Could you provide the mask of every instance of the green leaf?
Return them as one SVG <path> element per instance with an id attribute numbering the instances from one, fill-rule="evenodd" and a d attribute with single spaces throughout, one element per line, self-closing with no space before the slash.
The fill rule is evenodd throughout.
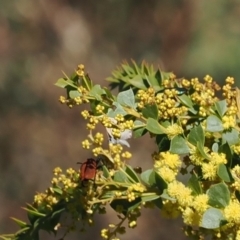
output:
<path id="1" fill-rule="evenodd" d="M 222 123 L 222 122 L 218 117 L 214 115 L 210 115 L 207 119 L 206 124 L 206 130 L 210 132 L 220 132 L 224 130 Z"/>
<path id="2" fill-rule="evenodd" d="M 37 211 L 31 210 L 27 208 L 23 207 L 22 209 L 26 210 L 29 214 L 40 217 L 44 217 L 47 215 L 42 213 L 41 213 Z"/>
<path id="3" fill-rule="evenodd" d="M 197 195 L 202 194 L 202 188 L 199 180 L 197 176 L 193 173 L 191 177 L 188 182 L 188 187 L 192 190 L 193 194 L 197 196 Z"/>
<path id="4" fill-rule="evenodd" d="M 145 76 L 149 84 L 155 91 L 156 92 L 160 90 L 161 90 L 162 86 L 161 88 L 160 85 L 158 81 L 155 76 L 145 75 L 147 76 Z"/>
<path id="5" fill-rule="evenodd" d="M 126 167 L 125 172 L 137 183 L 141 182 L 138 175 L 136 173 L 130 165 L 126 165 Z"/>
<path id="6" fill-rule="evenodd" d="M 139 127 L 141 128 L 137 128 L 133 130 L 133 134 L 134 138 L 137 138 L 142 136 L 147 133 L 147 131 L 145 127 Z"/>
<path id="7" fill-rule="evenodd" d="M 116 195 L 116 189 L 112 190 L 114 191 L 109 191 L 109 189 L 106 193 L 105 191 L 101 196 L 101 199 L 105 199 L 112 198 Z"/>
<path id="8" fill-rule="evenodd" d="M 203 215 L 202 220 L 201 227 L 208 229 L 215 229 L 220 227 L 223 220 L 225 220 L 223 214 L 219 209 L 213 208 L 209 208 Z"/>
<path id="9" fill-rule="evenodd" d="M 224 181 L 226 182 L 230 182 L 234 181 L 233 177 L 232 177 L 231 173 L 227 167 L 223 164 L 221 164 L 218 166 L 218 170 L 217 173 L 220 178 Z"/>
<path id="10" fill-rule="evenodd" d="M 173 73 L 171 72 L 167 72 L 161 71 L 161 78 L 162 82 L 164 80 L 171 79 L 169 78 L 173 77 Z"/>
<path id="11" fill-rule="evenodd" d="M 175 201 L 176 199 L 169 196 L 166 189 L 164 189 L 162 195 L 161 193 L 161 198 L 166 200 Z"/>
<path id="12" fill-rule="evenodd" d="M 119 93 L 117 97 L 117 102 L 122 105 L 125 106 L 127 106 L 131 108 L 136 109 L 135 98 L 134 94 L 131 88 L 130 89 Z"/>
<path id="13" fill-rule="evenodd" d="M 159 174 L 154 171 L 153 171 L 149 177 L 149 181 L 151 185 L 151 186 L 155 187 L 154 186 L 158 188 L 162 193 L 163 191 L 163 190 L 167 188 L 167 184 L 164 180 Z"/>
<path id="14" fill-rule="evenodd" d="M 210 156 L 205 153 L 204 147 L 199 141 L 197 144 L 197 149 L 200 153 L 204 159 L 206 159 L 210 160 Z"/>
<path id="15" fill-rule="evenodd" d="M 162 78 L 160 70 L 158 69 L 155 74 L 155 77 L 157 81 L 157 85 L 160 86 L 162 85 Z"/>
<path id="16" fill-rule="evenodd" d="M 83 76 L 82 79 L 81 84 L 85 89 L 90 90 L 92 89 L 93 85 L 91 80 L 88 74 L 87 74 Z"/>
<path id="17" fill-rule="evenodd" d="M 239 143 L 239 131 L 235 130 L 237 129 L 233 129 L 230 131 L 224 132 L 222 135 L 223 142 L 228 142 L 228 143 L 230 146 Z"/>
<path id="18" fill-rule="evenodd" d="M 102 101 L 102 95 L 106 94 L 105 93 L 104 89 L 102 89 L 100 85 L 94 85 L 92 89 L 90 90 L 89 95 L 94 97 L 96 100 L 101 101 Z"/>
<path id="19" fill-rule="evenodd" d="M 162 178 L 159 174 L 157 174 L 153 169 L 149 169 L 141 173 L 141 178 L 143 182 L 147 185 L 151 187 L 157 187 L 162 193 L 163 191 L 163 190 L 167 188 L 167 184 Z"/>
<path id="20" fill-rule="evenodd" d="M 159 134 L 161 135 L 157 135 L 156 139 L 156 143 L 158 147 L 159 152 L 169 151 L 168 150 L 170 149 L 170 145 L 171 141 L 168 138 L 166 134 Z"/>
<path id="21" fill-rule="evenodd" d="M 158 118 L 158 109 L 156 104 L 152 104 L 150 105 L 151 104 L 147 105 L 142 109 L 142 113 L 145 118 L 152 118 L 157 120 Z"/>
<path id="22" fill-rule="evenodd" d="M 197 126 L 190 130 L 189 136 L 188 137 L 188 141 L 195 146 L 197 146 L 197 143 L 201 143 L 202 146 L 204 146 L 205 138 L 203 129 L 201 125 L 200 125 L 198 126 Z"/>
<path id="23" fill-rule="evenodd" d="M 130 182 L 126 175 L 126 173 L 125 175 L 122 171 L 118 170 L 120 171 L 115 172 L 114 177 L 113 176 L 114 181 L 119 182 L 125 183 L 126 182 Z"/>
<path id="24" fill-rule="evenodd" d="M 219 149 L 219 153 L 224 153 L 226 157 L 227 161 L 227 165 L 228 167 L 232 167 L 232 162 L 233 154 L 230 146 L 227 141 L 225 144 L 221 145 Z"/>
<path id="25" fill-rule="evenodd" d="M 218 208 L 222 208 L 226 207 L 229 203 L 230 199 L 230 192 L 226 184 L 222 183 L 217 184 L 213 185 L 212 185 L 207 192 L 207 194 L 209 197 L 209 202 L 208 202 L 210 206 Z"/>
<path id="26" fill-rule="evenodd" d="M 106 178 L 110 177 L 110 173 L 108 169 L 105 165 L 102 166 L 103 176 Z"/>
<path id="27" fill-rule="evenodd" d="M 11 218 L 12 220 L 16 222 L 19 227 L 23 228 L 27 226 L 28 224 L 25 222 L 16 218 L 12 217 Z"/>
<path id="28" fill-rule="evenodd" d="M 145 84 L 144 83 L 143 79 L 141 75 L 137 75 L 132 78 L 133 79 L 128 79 L 128 82 L 135 87 L 139 89 L 141 89 L 146 90 L 147 88 Z"/>
<path id="29" fill-rule="evenodd" d="M 135 209 L 140 205 L 142 201 L 141 198 L 136 198 L 134 201 L 130 202 L 129 201 L 125 199 L 121 199 L 113 200 L 110 205 L 115 211 L 119 212 L 120 208 L 121 209 L 123 214 L 125 215 L 130 211 L 131 211 Z"/>
<path id="30" fill-rule="evenodd" d="M 189 153 L 190 150 L 187 144 L 185 139 L 181 136 L 175 136 L 171 141 L 170 150 L 168 150 L 172 153 L 178 154 L 182 155 L 180 154 L 185 154 Z"/>
<path id="31" fill-rule="evenodd" d="M 150 180 L 150 175 L 152 174 L 153 170 L 154 169 L 149 169 L 141 173 L 140 178 L 141 176 L 142 181 L 146 184 L 150 186 L 151 185 Z"/>
<path id="32" fill-rule="evenodd" d="M 145 125 L 142 121 L 138 120 L 135 120 L 134 123 L 134 128 L 145 126 Z"/>
<path id="33" fill-rule="evenodd" d="M 216 143 L 213 143 L 212 148 L 213 153 L 214 152 L 218 152 L 219 148 L 219 147 L 218 143 L 214 142 Z"/>
<path id="34" fill-rule="evenodd" d="M 155 205 L 157 207 L 160 209 L 162 209 L 163 205 L 162 199 L 161 196 L 158 196 L 161 198 L 156 199 L 152 201 Z"/>
<path id="35" fill-rule="evenodd" d="M 114 102 L 113 105 L 117 107 L 114 109 L 115 110 L 109 108 L 108 111 L 107 116 L 109 117 L 113 117 L 113 118 L 118 114 L 120 114 L 124 116 L 128 113 L 124 110 L 124 109 L 118 102 Z"/>
<path id="36" fill-rule="evenodd" d="M 72 100 L 73 99 L 77 97 L 81 97 L 83 95 L 77 90 L 72 90 L 70 91 L 69 92 L 69 96 Z"/>
<path id="37" fill-rule="evenodd" d="M 57 86 L 63 88 L 67 88 L 65 87 L 70 86 L 76 89 L 77 89 L 77 86 L 74 84 L 73 83 L 71 80 L 67 79 L 67 80 L 64 78 L 60 78 L 60 80 L 59 78 L 55 84 Z"/>
<path id="38" fill-rule="evenodd" d="M 190 97 L 184 94 L 180 96 L 177 96 L 177 97 L 181 102 L 181 103 L 189 108 L 189 112 L 190 111 L 194 114 L 198 113 L 197 112 L 193 107 L 193 103 Z"/>
<path id="39" fill-rule="evenodd" d="M 152 118 L 148 118 L 147 120 L 146 129 L 150 132 L 156 134 L 163 134 L 164 132 L 164 127 L 161 126 L 158 122 L 158 121 Z"/>
<path id="40" fill-rule="evenodd" d="M 227 110 L 227 104 L 226 100 L 221 100 L 223 101 L 219 101 L 215 103 L 215 107 L 218 113 L 221 118 L 223 117 Z"/>
<path id="41" fill-rule="evenodd" d="M 240 202 L 240 192 L 237 190 L 235 190 L 235 195 L 238 201 Z"/>
<path id="42" fill-rule="evenodd" d="M 154 195 L 147 195 L 141 196 L 142 202 L 147 202 L 155 200 L 160 198 L 160 195 L 152 194 Z"/>
<path id="43" fill-rule="evenodd" d="M 114 96 L 110 90 L 106 87 L 103 88 L 106 94 L 107 98 L 111 99 L 109 100 L 114 100 L 115 97 Z"/>
<path id="44" fill-rule="evenodd" d="M 63 190 L 61 188 L 57 187 L 53 187 L 52 190 L 56 193 L 60 194 L 61 196 L 63 194 Z"/>

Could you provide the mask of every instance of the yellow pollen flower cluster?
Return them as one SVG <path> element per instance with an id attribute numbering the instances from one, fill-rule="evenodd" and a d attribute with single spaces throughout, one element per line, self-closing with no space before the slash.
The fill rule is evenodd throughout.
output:
<path id="1" fill-rule="evenodd" d="M 236 116 L 236 115 L 238 111 L 238 109 L 236 105 L 236 102 L 232 102 L 233 105 L 230 105 L 228 108 L 227 113 L 229 116 L 233 115 L 231 116 Z"/>
<path id="2" fill-rule="evenodd" d="M 165 132 L 168 136 L 170 140 L 171 139 L 178 135 L 182 134 L 183 132 L 183 128 L 177 124 L 173 124 L 173 125 L 168 126 L 165 131 Z"/>
<path id="3" fill-rule="evenodd" d="M 137 98 L 138 97 L 140 101 L 138 102 L 138 106 L 141 110 L 142 107 L 143 109 L 145 105 L 151 104 L 155 103 L 155 92 L 153 88 L 149 88 L 145 91 L 146 90 L 139 90 L 137 94 Z"/>
<path id="4" fill-rule="evenodd" d="M 134 191 L 142 193 L 145 191 L 146 191 L 146 187 L 140 183 L 137 183 L 132 185 L 128 188 L 129 193 L 130 192 Z"/>
<path id="5" fill-rule="evenodd" d="M 237 232 L 236 236 L 236 240 L 240 240 L 240 228 Z"/>
<path id="6" fill-rule="evenodd" d="M 115 120 L 118 122 L 123 122 L 125 120 L 123 115 L 122 114 L 118 114 L 115 116 Z"/>
<path id="7" fill-rule="evenodd" d="M 190 81 L 186 79 L 182 79 L 181 83 L 183 87 L 188 87 L 186 88 L 190 87 L 191 83 Z"/>
<path id="8" fill-rule="evenodd" d="M 129 222 L 128 226 L 131 228 L 133 228 L 137 226 L 137 222 L 133 220 L 134 221 Z"/>
<path id="9" fill-rule="evenodd" d="M 226 83 L 233 85 L 235 82 L 233 77 L 227 77 L 225 81 L 226 81 Z"/>
<path id="10" fill-rule="evenodd" d="M 204 158 L 200 152 L 196 147 L 192 146 L 190 146 L 190 155 L 189 157 L 193 164 L 198 165 L 198 166 L 203 164 L 204 162 Z M 205 147 L 204 148 L 204 152 L 207 153 L 210 151 L 209 148 Z"/>
<path id="11" fill-rule="evenodd" d="M 227 162 L 225 154 L 221 153 L 212 152 L 210 155 L 210 161 L 202 164 L 202 168 L 203 178 L 206 179 L 212 180 L 216 179 L 217 175 L 217 172 L 219 164 L 226 164 Z"/>
<path id="12" fill-rule="evenodd" d="M 121 154 L 122 150 L 123 152 L 123 147 L 119 144 L 117 144 L 113 145 L 115 144 L 109 144 L 110 150 L 111 153 L 116 154 Z"/>
<path id="13" fill-rule="evenodd" d="M 59 100 L 61 103 L 65 103 L 66 102 L 66 98 L 64 96 L 60 96 Z"/>
<path id="14" fill-rule="evenodd" d="M 85 149 L 90 149 L 91 144 L 87 138 L 86 140 L 82 141 L 82 147 Z"/>
<path id="15" fill-rule="evenodd" d="M 60 175 L 58 174 L 62 173 L 62 169 L 60 167 L 56 167 L 53 171 L 54 175 Z"/>
<path id="16" fill-rule="evenodd" d="M 177 203 L 169 200 L 165 200 L 164 202 L 163 200 L 163 207 L 161 213 L 164 217 L 169 218 L 176 218 L 180 215 L 179 206 Z"/>
<path id="17" fill-rule="evenodd" d="M 96 106 L 96 109 L 97 113 L 102 114 L 104 113 L 105 107 L 99 104 L 99 105 Z"/>
<path id="18" fill-rule="evenodd" d="M 176 199 L 178 203 L 181 207 L 185 207 L 189 206 L 192 202 L 193 201 L 193 197 L 191 194 L 191 189 L 185 186 L 184 185 L 183 183 L 176 181 L 174 181 L 170 183 L 169 182 L 167 191 L 170 196 Z"/>
<path id="19" fill-rule="evenodd" d="M 133 156 L 132 155 L 130 152 L 126 151 L 122 153 L 122 157 L 128 159 L 129 159 Z"/>
<path id="20" fill-rule="evenodd" d="M 116 128 L 112 128 L 112 135 L 116 138 L 120 138 L 121 136 L 121 130 Z"/>
<path id="21" fill-rule="evenodd" d="M 171 92 L 165 90 L 164 93 L 157 94 L 156 98 L 156 102 L 158 109 L 158 113 L 161 118 L 165 119 L 169 119 L 173 117 L 177 117 L 180 116 L 185 115 L 188 110 L 187 107 L 181 105 L 176 99 L 176 94 L 179 92 L 174 89 L 173 89 L 169 91 Z"/>
<path id="22" fill-rule="evenodd" d="M 44 193 L 40 193 L 34 196 L 34 201 L 39 207 L 41 205 L 46 198 L 47 196 L 48 195 Z"/>
<path id="23" fill-rule="evenodd" d="M 227 77 L 225 81 L 226 83 L 222 88 L 223 92 L 223 96 L 228 100 L 228 104 L 230 100 L 236 96 L 236 92 L 237 91 L 233 90 L 234 78 L 230 77 Z"/>
<path id="24" fill-rule="evenodd" d="M 181 165 L 181 161 L 179 157 L 179 155 L 170 153 L 171 152 L 162 152 L 157 155 L 154 155 L 153 158 L 155 160 L 154 167 L 155 168 L 157 173 L 167 182 L 171 182 L 174 181 L 178 172 L 178 170 Z"/>
<path id="25" fill-rule="evenodd" d="M 107 229 L 102 229 L 101 232 L 101 237 L 105 239 L 108 239 L 109 234 L 109 230 Z"/>
<path id="26" fill-rule="evenodd" d="M 239 226 L 240 222 L 240 204 L 237 200 L 234 200 L 230 201 L 229 205 L 225 207 L 224 212 L 225 217 L 228 222 L 238 224 Z"/>
<path id="27" fill-rule="evenodd" d="M 94 138 L 94 143 L 95 143 L 101 146 L 103 144 L 104 138 L 103 134 L 98 132 L 98 134 L 97 132 Z"/>
<path id="28" fill-rule="evenodd" d="M 62 195 L 58 194 L 60 193 L 55 189 L 60 187 L 62 192 L 67 193 L 68 189 L 71 188 L 71 189 L 76 188 L 77 184 L 79 183 L 75 180 L 78 179 L 78 174 L 74 169 L 70 168 L 66 170 L 67 175 L 62 174 L 62 169 L 58 167 L 54 169 L 54 176 L 51 182 L 53 187 L 49 187 L 45 192 L 46 193 L 39 193 L 34 196 L 34 202 L 38 207 L 39 208 L 47 210 L 51 210 L 54 205 L 58 203 L 62 196 Z"/>
<path id="29" fill-rule="evenodd" d="M 105 115 L 103 116 L 99 119 L 103 125 L 104 126 L 107 128 L 111 128 L 112 126 L 112 122 L 111 118 L 110 118 Z"/>
<path id="30" fill-rule="evenodd" d="M 199 226 L 199 224 L 201 220 L 201 215 L 197 212 L 191 208 L 190 207 L 186 207 L 186 209 L 184 209 L 183 214 L 182 213 L 184 223 L 188 225 Z"/>
<path id="31" fill-rule="evenodd" d="M 131 202 L 135 200 L 136 198 L 135 193 L 133 192 L 128 192 L 127 194 L 127 198 L 129 202 Z"/>
<path id="32" fill-rule="evenodd" d="M 81 103 L 83 102 L 82 99 L 80 97 L 75 97 L 74 100 L 76 104 L 77 105 L 83 104 Z"/>
<path id="33" fill-rule="evenodd" d="M 84 109 L 81 113 L 81 114 L 85 120 L 89 118 L 90 116 L 90 115 L 89 111 L 85 110 Z"/>
<path id="34" fill-rule="evenodd" d="M 229 116 L 226 115 L 222 117 L 223 127 L 223 128 L 227 130 L 227 129 L 232 128 L 236 126 L 236 117 L 231 115 Z"/>
<path id="35" fill-rule="evenodd" d="M 84 75 L 84 68 L 85 68 L 83 64 L 79 64 L 78 67 L 77 71 L 76 72 L 78 76 L 83 77 Z"/>
<path id="36" fill-rule="evenodd" d="M 120 124 L 120 127 L 122 130 L 123 131 L 127 129 L 133 129 L 134 125 L 134 121 L 132 120 L 128 120 Z"/>
<path id="37" fill-rule="evenodd" d="M 73 169 L 71 168 L 70 168 L 66 170 L 67 175 L 71 177 L 72 176 L 77 172 Z"/>
<path id="38" fill-rule="evenodd" d="M 199 213 L 197 214 L 201 214 L 203 213 L 207 210 L 208 206 L 208 202 L 209 198 L 208 195 L 204 194 L 200 194 L 200 195 L 195 196 L 193 202 L 192 201 L 191 206 Z"/>
<path id="39" fill-rule="evenodd" d="M 233 176 L 235 180 L 233 184 L 232 182 L 232 188 L 233 186 L 236 190 L 240 191 L 240 166 L 238 165 L 237 165 L 231 170 L 232 176 Z"/>
<path id="40" fill-rule="evenodd" d="M 234 145 L 233 144 L 232 149 L 237 155 L 240 155 L 240 144 L 236 144 L 238 145 Z"/>
<path id="41" fill-rule="evenodd" d="M 205 82 L 210 83 L 212 83 L 213 79 L 211 76 L 207 75 L 204 77 Z"/>
<path id="42" fill-rule="evenodd" d="M 92 151 L 95 157 L 96 155 L 96 157 L 99 156 L 101 154 L 103 149 L 101 148 L 103 147 L 97 147 L 93 149 L 92 150 Z"/>

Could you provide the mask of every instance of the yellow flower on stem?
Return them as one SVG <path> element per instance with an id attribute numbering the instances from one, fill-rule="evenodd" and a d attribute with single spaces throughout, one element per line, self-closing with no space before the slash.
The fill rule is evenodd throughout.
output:
<path id="1" fill-rule="evenodd" d="M 192 202 L 193 200 L 193 196 L 190 194 L 192 193 L 191 189 L 185 186 L 184 185 L 183 183 L 176 181 L 175 181 L 168 184 L 168 188 L 167 191 L 170 196 L 176 199 L 180 206 L 183 207 L 189 206 Z"/>
<path id="2" fill-rule="evenodd" d="M 228 222 L 236 224 L 240 224 L 240 204 L 237 200 L 233 200 L 231 201 L 230 201 L 229 205 L 225 207 L 224 212 L 225 217 Z"/>

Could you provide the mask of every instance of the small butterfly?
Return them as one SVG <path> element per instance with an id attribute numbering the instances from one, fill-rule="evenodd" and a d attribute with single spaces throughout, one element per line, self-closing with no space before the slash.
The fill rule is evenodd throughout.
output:
<path id="1" fill-rule="evenodd" d="M 106 128 L 108 136 L 109 142 L 113 144 L 119 144 L 124 145 L 128 147 L 130 147 L 130 145 L 126 140 L 131 138 L 132 136 L 132 130 L 128 129 L 127 129 L 122 132 L 121 131 L 120 138 L 115 139 L 112 133 L 112 128 Z M 117 122 L 115 119 L 111 118 L 111 122 L 114 124 L 118 123 Z"/>

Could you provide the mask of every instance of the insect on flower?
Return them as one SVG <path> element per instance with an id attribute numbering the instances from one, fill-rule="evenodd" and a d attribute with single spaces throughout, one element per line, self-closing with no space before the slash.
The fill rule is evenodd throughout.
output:
<path id="1" fill-rule="evenodd" d="M 97 171 L 97 170 L 100 166 L 99 165 L 100 160 L 96 160 L 92 158 L 88 158 L 85 162 L 81 163 L 79 161 L 78 164 L 81 164 L 80 171 L 80 180 L 83 182 L 89 180 L 95 180 L 96 175 Z"/>
<path id="2" fill-rule="evenodd" d="M 129 140 L 132 136 L 132 130 L 129 129 L 125 129 L 122 133 L 121 131 L 120 138 L 116 138 L 114 137 L 112 132 L 112 128 L 106 128 L 106 129 L 108 136 L 109 142 L 113 144 L 119 144 L 124 145 L 128 147 L 130 147 L 130 145 L 127 141 L 128 138 Z M 117 122 L 115 119 L 111 118 L 111 122 L 114 124 L 118 123 Z"/>

